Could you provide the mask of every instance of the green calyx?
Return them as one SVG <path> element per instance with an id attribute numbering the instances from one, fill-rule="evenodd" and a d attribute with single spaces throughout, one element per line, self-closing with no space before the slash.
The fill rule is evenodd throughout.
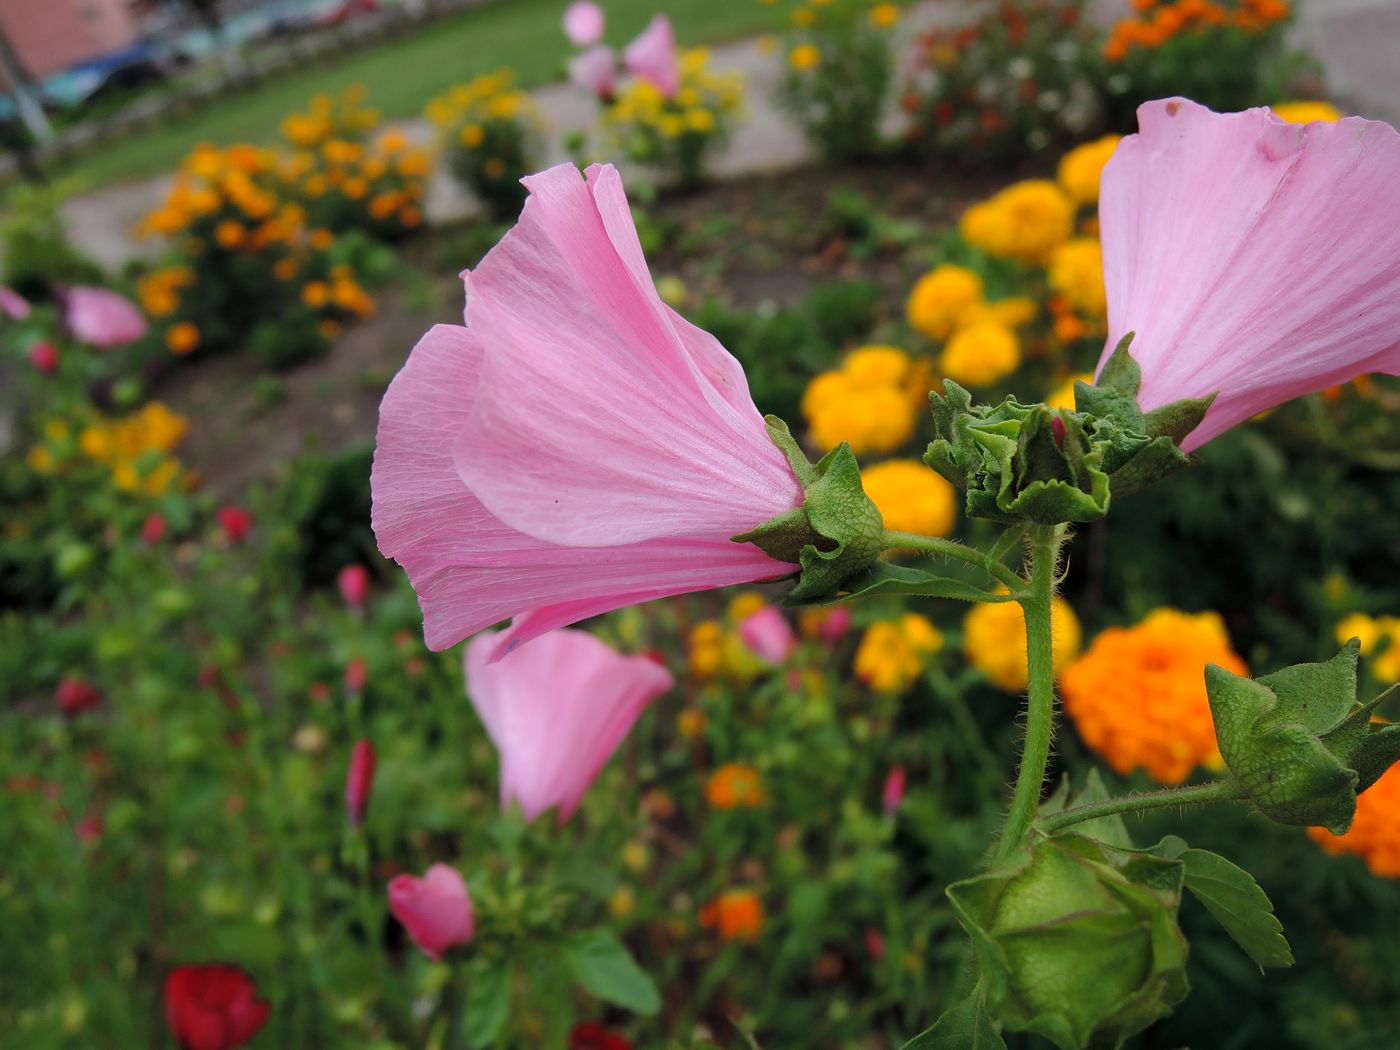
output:
<path id="1" fill-rule="evenodd" d="M 775 559 L 800 565 L 800 571 L 787 599 L 794 601 L 811 601 L 836 594 L 844 582 L 876 563 L 884 548 L 881 512 L 864 492 L 855 455 L 845 441 L 814 465 L 808 460 L 782 419 L 766 416 L 767 429 L 771 440 L 784 454 L 804 491 L 804 504 L 733 537 L 733 541 L 752 543 Z"/>
<path id="2" fill-rule="evenodd" d="M 1137 402 L 1141 372 L 1129 353 L 1130 335 L 1121 342 L 1105 366 L 1096 385 L 1076 383 L 1076 410 L 1053 409 L 1041 404 L 1024 405 L 1010 396 L 997 407 L 973 406 L 969 391 L 946 379 L 943 393 L 930 393 L 936 436 L 923 458 L 935 471 L 965 490 L 968 514 L 1007 522 L 1026 521 L 1042 524 L 1091 521 L 1106 515 L 1111 496 L 1132 493 L 1192 462 L 1178 445 L 1200 422 L 1214 397 L 1180 401 L 1144 414 Z"/>
<path id="3" fill-rule="evenodd" d="M 1322 826 L 1339 835 L 1351 827 L 1357 795 L 1376 781 L 1400 756 L 1400 726 L 1373 722 L 1373 711 L 1396 691 L 1392 689 L 1364 706 L 1356 701 L 1359 642 L 1353 638 L 1336 656 L 1326 662 L 1295 665 L 1251 681 L 1211 664 L 1206 671 L 1206 684 L 1220 751 L 1233 777 L 1256 808 L 1275 821 L 1289 825 Z"/>

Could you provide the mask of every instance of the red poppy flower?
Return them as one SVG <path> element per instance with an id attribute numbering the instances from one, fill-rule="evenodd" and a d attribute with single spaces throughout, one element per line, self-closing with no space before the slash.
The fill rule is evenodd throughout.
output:
<path id="1" fill-rule="evenodd" d="M 179 965 L 165 978 L 164 1001 L 167 1021 L 180 1045 L 187 1050 L 232 1050 L 247 1043 L 265 1023 L 271 1008 L 267 1000 L 257 999 L 257 989 L 252 979 L 239 968 L 226 965 Z"/>
<path id="2" fill-rule="evenodd" d="M 587 1022 L 576 1026 L 570 1032 L 568 1046 L 569 1050 L 632 1050 L 632 1044 L 623 1036 L 608 1030 L 599 1022 Z"/>

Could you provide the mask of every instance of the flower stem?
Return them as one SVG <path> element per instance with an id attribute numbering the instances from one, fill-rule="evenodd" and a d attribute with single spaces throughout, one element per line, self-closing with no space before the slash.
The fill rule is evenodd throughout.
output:
<path id="1" fill-rule="evenodd" d="M 1038 822 L 1038 827 L 1048 834 L 1084 821 L 1131 812 L 1138 812 L 1167 807 L 1202 804 L 1238 799 L 1244 796 L 1244 790 L 1230 780 L 1217 780 L 1204 784 L 1181 788 L 1169 788 L 1151 792 L 1130 794 L 1073 807 L 1045 817 Z"/>
<path id="2" fill-rule="evenodd" d="M 1054 720 L 1054 682 L 1051 613 L 1060 538 L 1057 528 L 1051 525 L 1036 525 L 1030 531 L 1030 585 L 1019 598 L 1026 625 L 1028 680 L 1026 733 L 1020 766 L 1007 819 L 995 851 L 993 865 L 1003 862 L 1021 845 L 1035 820 L 1049 758 Z"/>
<path id="3" fill-rule="evenodd" d="M 979 568 L 1007 586 L 1013 596 L 1025 589 L 1025 581 L 1008 567 L 977 550 L 951 540 L 911 533 L 886 530 L 883 537 L 886 548 L 912 550 L 920 553 L 956 559 Z"/>

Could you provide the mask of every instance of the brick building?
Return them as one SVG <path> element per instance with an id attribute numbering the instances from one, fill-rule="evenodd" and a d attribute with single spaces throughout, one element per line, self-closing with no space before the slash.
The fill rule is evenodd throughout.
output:
<path id="1" fill-rule="evenodd" d="M 0 28 L 8 39 L 10 47 L 28 75 L 37 80 L 91 58 L 126 47 L 135 42 L 139 32 L 138 18 L 133 0 L 0 0 Z M 0 71 L 0 87 L 5 85 Z"/>

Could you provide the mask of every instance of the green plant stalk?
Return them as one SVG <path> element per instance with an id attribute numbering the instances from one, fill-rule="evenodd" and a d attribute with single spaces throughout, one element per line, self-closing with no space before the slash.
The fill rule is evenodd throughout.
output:
<path id="1" fill-rule="evenodd" d="M 1161 808 L 1212 803 L 1243 798 L 1246 792 L 1231 780 L 1217 780 L 1204 784 L 1181 788 L 1169 788 L 1151 792 L 1130 794 L 1070 808 L 1043 818 L 1036 824 L 1043 832 L 1052 833 L 1085 821 L 1132 812 L 1140 812 Z"/>
<path id="2" fill-rule="evenodd" d="M 1007 566 L 988 557 L 980 551 L 951 540 L 910 533 L 885 530 L 883 541 L 887 549 L 905 549 L 925 554 L 947 557 L 962 561 L 983 570 L 1000 582 L 1006 585 L 1013 595 L 1025 590 L 1025 581 Z"/>
<path id="3" fill-rule="evenodd" d="M 1054 685 L 1051 613 L 1060 538 L 1054 525 L 1036 525 L 1030 532 L 1030 585 L 1020 598 L 1026 626 L 1028 674 L 1027 723 L 1021 762 L 1008 815 L 993 857 L 993 866 L 1006 861 L 1024 841 L 1036 817 L 1049 758 L 1054 721 Z"/>

